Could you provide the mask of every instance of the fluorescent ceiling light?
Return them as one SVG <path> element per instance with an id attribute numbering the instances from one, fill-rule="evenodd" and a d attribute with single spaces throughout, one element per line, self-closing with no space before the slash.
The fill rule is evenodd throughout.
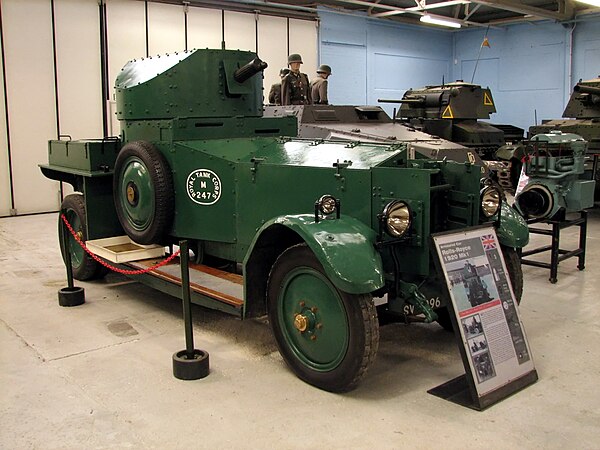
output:
<path id="1" fill-rule="evenodd" d="M 461 24 L 451 21 L 431 16 L 432 15 L 424 15 L 420 17 L 420 21 L 425 23 L 443 26 L 455 28 L 461 28 Z"/>
<path id="2" fill-rule="evenodd" d="M 600 7 L 600 0 L 575 0 L 578 1 L 580 3 L 582 3 L 593 6 L 598 7 Z"/>

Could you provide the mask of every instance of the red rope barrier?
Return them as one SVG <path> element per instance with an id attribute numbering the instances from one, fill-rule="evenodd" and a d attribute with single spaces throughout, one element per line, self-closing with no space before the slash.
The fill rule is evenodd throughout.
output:
<path id="1" fill-rule="evenodd" d="M 159 268 L 167 264 L 180 254 L 180 250 L 178 250 L 159 263 L 150 267 L 145 269 L 131 270 L 121 269 L 110 264 L 105 261 L 89 250 L 83 241 L 79 237 L 68 221 L 65 215 L 61 213 L 61 218 L 75 239 L 83 249 L 87 253 L 95 260 L 102 265 L 115 272 L 127 275 L 137 275 L 147 273 Z M 67 243 L 65 243 L 65 251 L 69 251 Z"/>

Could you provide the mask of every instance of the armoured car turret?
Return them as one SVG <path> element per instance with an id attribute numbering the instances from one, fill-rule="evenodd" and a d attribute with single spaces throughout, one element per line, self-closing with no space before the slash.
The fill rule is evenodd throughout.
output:
<path id="1" fill-rule="evenodd" d="M 523 273 L 515 250 L 528 242 L 527 224 L 513 210 L 501 208 L 502 195 L 496 186 L 481 185 L 479 165 L 427 158 L 410 149 L 406 141 L 389 144 L 346 142 L 296 138 L 296 117 L 262 118 L 261 70 L 266 66 L 250 51 L 200 50 L 165 57 L 130 61 L 119 75 L 116 87 L 117 113 L 122 125 L 120 140 L 58 141 L 49 142 L 49 164 L 41 166 L 46 177 L 71 183 L 77 193 L 66 197 L 61 208 L 74 229 L 74 236 L 60 246 L 63 254 L 73 255 L 73 273 L 78 280 L 99 276 L 95 261 L 77 243 L 126 234 L 133 244 L 176 245 L 182 238 L 191 243 L 195 256 L 192 298 L 197 303 L 245 318 L 268 314 L 281 354 L 293 371 L 304 380 L 320 388 L 338 392 L 355 388 L 376 356 L 379 333 L 374 297 L 386 298 L 388 311 L 429 322 L 437 319 L 448 327 L 445 305 L 448 301 L 431 255 L 430 234 L 450 230 L 458 230 L 485 223 L 496 227 L 514 292 L 521 298 Z M 173 295 L 179 295 L 177 271 L 168 267 L 143 276 L 139 280 Z M 136 261 L 123 264 L 128 267 L 145 267 L 152 262 Z"/>

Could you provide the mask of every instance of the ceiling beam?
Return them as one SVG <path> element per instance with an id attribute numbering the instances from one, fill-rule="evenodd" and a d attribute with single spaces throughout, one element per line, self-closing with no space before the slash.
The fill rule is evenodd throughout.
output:
<path id="1" fill-rule="evenodd" d="M 371 14 L 371 17 L 379 18 L 393 16 L 391 15 L 403 14 L 407 12 L 415 12 L 428 10 L 464 4 L 469 2 L 469 0 L 450 0 L 432 4 L 426 4 L 422 6 L 417 6 L 406 8 L 400 8 L 395 11 L 390 10 L 382 13 Z"/>
<path id="2" fill-rule="evenodd" d="M 359 0 L 338 0 L 338 2 L 360 6 L 363 6 L 373 8 L 381 9 L 391 11 L 398 11 L 405 12 L 405 9 L 398 7 L 385 4 L 382 4 L 369 1 Z"/>
<path id="3" fill-rule="evenodd" d="M 481 4 L 477 4 L 472 8 L 471 8 L 469 12 L 465 15 L 464 20 L 468 20 L 481 6 Z"/>
<path id="4" fill-rule="evenodd" d="M 559 2 L 559 10 L 553 11 L 532 6 L 524 5 L 523 3 L 512 0 L 473 0 L 471 2 L 497 9 L 505 10 L 521 14 L 560 21 L 572 18 L 572 12 L 565 5 L 565 1 L 563 0 Z"/>

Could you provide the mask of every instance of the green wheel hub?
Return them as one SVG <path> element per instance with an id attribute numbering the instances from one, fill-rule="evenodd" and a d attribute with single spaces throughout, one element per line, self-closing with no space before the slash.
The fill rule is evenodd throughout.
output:
<path id="1" fill-rule="evenodd" d="M 120 176 L 119 183 L 119 190 L 122 200 L 122 209 L 129 224 L 137 231 L 144 231 L 150 226 L 154 218 L 155 210 L 154 187 L 148 169 L 142 160 L 134 155 L 125 160 Z"/>
<path id="2" fill-rule="evenodd" d="M 324 275 L 309 267 L 300 267 L 289 272 L 283 281 L 278 300 L 280 306 L 278 319 L 282 326 L 282 332 L 291 350 L 302 363 L 313 370 L 326 372 L 334 369 L 342 362 L 348 349 L 349 337 L 349 328 L 348 321 L 343 303 L 336 289 Z"/>

